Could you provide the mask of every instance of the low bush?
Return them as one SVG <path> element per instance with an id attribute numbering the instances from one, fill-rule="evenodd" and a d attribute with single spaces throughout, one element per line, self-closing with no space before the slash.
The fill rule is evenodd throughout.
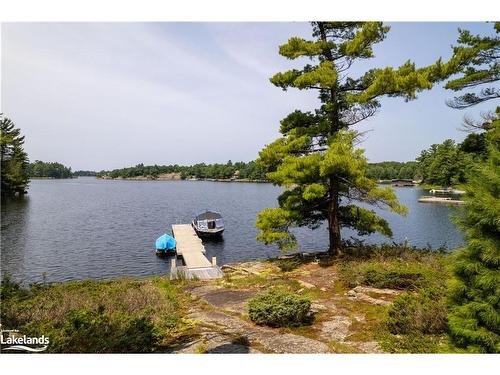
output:
<path id="1" fill-rule="evenodd" d="M 48 352 L 63 353 L 135 353 L 160 351 L 172 344 L 185 328 L 182 319 L 182 313 L 185 307 L 185 301 L 180 287 L 165 279 L 136 280 L 120 279 L 109 281 L 84 281 L 38 286 L 25 289 L 6 279 L 2 283 L 2 306 L 1 313 L 2 323 L 5 328 L 14 328 L 29 336 L 37 336 L 44 335 L 50 338 Z"/>
<path id="2" fill-rule="evenodd" d="M 362 262 L 346 262 L 341 265 L 340 270 L 342 279 L 350 288 L 359 285 L 367 285 L 379 288 L 387 288 L 403 290 L 407 289 L 412 290 L 436 286 L 442 284 L 447 272 L 444 266 L 437 261 L 433 263 L 424 263 L 410 262 L 396 259 L 392 261 L 379 261 L 375 260 Z"/>
<path id="3" fill-rule="evenodd" d="M 86 309 L 79 309 L 68 312 L 61 327 L 56 327 L 45 334 L 53 339 L 52 352 L 97 353 L 117 353 L 121 352 L 134 353 L 144 353 L 151 352 L 155 346 L 159 344 L 159 338 L 154 325 L 149 317 L 141 316 L 132 316 L 122 313 L 111 314 L 101 309 L 94 310 Z"/>
<path id="4" fill-rule="evenodd" d="M 275 261 L 276 266 L 283 272 L 289 272 L 294 270 L 298 268 L 302 263 L 301 259 L 295 258 L 290 258 L 288 259 L 279 259 Z"/>
<path id="5" fill-rule="evenodd" d="M 260 294 L 249 301 L 249 316 L 252 321 L 260 325 L 265 325 L 273 327 L 284 327 L 305 325 L 311 322 L 312 316 L 310 310 L 311 304 L 310 300 L 282 290 L 271 290 Z"/>
<path id="6" fill-rule="evenodd" d="M 439 352 L 448 353 L 453 351 L 446 347 L 446 340 L 443 336 L 414 333 L 403 335 L 393 335 L 387 332 L 376 337 L 381 348 L 385 351 L 389 353 L 423 354 L 428 353 L 441 353 Z"/>
<path id="7" fill-rule="evenodd" d="M 386 321 L 387 328 L 391 334 L 441 334 L 446 332 L 447 326 L 447 314 L 446 297 L 434 290 L 421 290 L 415 293 L 405 293 L 397 297 L 394 302 L 389 308 Z"/>

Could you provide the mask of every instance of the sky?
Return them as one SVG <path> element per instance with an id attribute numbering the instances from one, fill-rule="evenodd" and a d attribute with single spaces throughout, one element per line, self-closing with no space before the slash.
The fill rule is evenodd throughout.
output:
<path id="1" fill-rule="evenodd" d="M 254 160 L 261 148 L 278 137 L 279 121 L 295 109 L 310 110 L 318 107 L 317 93 L 291 89 L 285 92 L 269 83 L 269 77 L 278 72 L 302 66 L 307 59 L 288 60 L 278 54 L 278 47 L 292 36 L 310 38 L 311 28 L 308 23 L 3 23 L 1 29 L 1 111 L 16 123 L 26 137 L 25 148 L 31 160 L 56 161 L 78 170 L 106 170 L 140 164 L 188 164 Z M 449 138 L 460 141 L 466 136 L 459 128 L 464 115 L 476 116 L 492 108 L 491 102 L 463 111 L 448 108 L 444 102 L 455 94 L 436 85 L 431 91 L 421 92 L 417 100 L 405 103 L 402 98 L 383 98 L 379 112 L 355 129 L 367 132 L 362 146 L 371 162 L 390 160 L 403 161 L 414 160 L 423 149 Z M 352 68 L 355 76 L 370 68 L 400 65 L 409 59 L 421 66 L 433 63 L 438 57 L 449 58 L 460 27 L 485 36 L 492 33 L 493 25 L 484 23 L 388 23 L 391 29 L 385 40 L 374 47 L 376 57 L 357 64 Z"/>

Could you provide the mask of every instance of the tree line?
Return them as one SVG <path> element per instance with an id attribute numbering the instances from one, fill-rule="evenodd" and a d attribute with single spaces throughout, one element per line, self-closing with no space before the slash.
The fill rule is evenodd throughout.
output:
<path id="1" fill-rule="evenodd" d="M 35 178 L 52 178 L 56 179 L 67 178 L 72 178 L 73 174 L 71 170 L 71 167 L 67 167 L 60 163 L 56 162 L 45 162 L 38 160 L 34 161 L 36 162 L 28 164 L 27 172 L 30 177 Z"/>
<path id="2" fill-rule="evenodd" d="M 409 179 L 419 181 L 428 184 L 446 187 L 466 183 L 467 179 L 467 170 L 476 162 L 485 158 L 487 154 L 487 150 L 486 133 L 471 133 L 460 143 L 456 143 L 453 139 L 448 139 L 439 144 L 434 144 L 422 151 L 415 161 L 403 162 L 390 161 L 377 163 L 370 163 L 367 165 L 366 176 L 378 180 Z"/>
<path id="3" fill-rule="evenodd" d="M 385 162 L 373 163 L 369 163 L 367 167 L 366 176 L 373 179 L 380 180 L 405 179 L 415 179 L 417 175 L 417 162 L 415 161 L 404 162 L 390 161 L 383 161 Z"/>
<path id="4" fill-rule="evenodd" d="M 157 178 L 160 174 L 179 173 L 182 179 L 190 178 L 207 179 L 225 179 L 236 178 L 260 181 L 266 179 L 265 170 L 254 161 L 233 163 L 230 159 L 226 164 L 219 163 L 211 164 L 200 163 L 189 166 L 177 165 L 154 165 L 146 166 L 141 163 L 133 167 L 122 168 L 109 171 L 101 171 L 96 174 L 99 177 L 108 176 L 112 178 L 120 178 L 149 177 Z"/>

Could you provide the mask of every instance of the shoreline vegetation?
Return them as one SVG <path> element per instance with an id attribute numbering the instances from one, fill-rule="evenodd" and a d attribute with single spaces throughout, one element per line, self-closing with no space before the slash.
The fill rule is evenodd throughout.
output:
<path id="1" fill-rule="evenodd" d="M 89 176 L 104 179 L 149 181 L 154 180 L 162 181 L 171 180 L 196 180 L 222 182 L 245 182 L 266 183 L 271 181 L 267 177 L 267 170 L 258 161 L 217 163 L 210 164 L 200 163 L 189 165 L 150 165 L 138 164 L 134 166 L 111 170 L 94 171 L 86 170 L 80 170 L 72 172 L 71 168 L 56 162 L 43 162 L 38 160 L 29 164 L 27 168 L 28 176 L 33 179 L 57 179 Z M 469 134 L 463 142 L 458 144 L 451 140 L 446 140 L 441 144 L 435 144 L 422 151 L 415 161 L 400 162 L 390 161 L 367 163 L 366 168 L 366 177 L 375 180 L 380 184 L 391 184 L 393 180 L 411 180 L 418 183 L 424 189 L 448 187 L 462 190 L 465 182 L 464 170 L 470 167 L 474 160 L 484 155 L 485 146 L 481 136 L 476 134 Z"/>
<path id="2" fill-rule="evenodd" d="M 21 334 L 38 336 L 43 334 L 51 339 L 47 352 L 64 353 L 116 353 L 120 352 L 209 353 L 233 352 L 248 353 L 418 353 L 457 352 L 447 338 L 447 307 L 445 287 L 451 278 L 449 267 L 451 256 L 444 252 L 398 246 L 373 246 L 347 245 L 340 257 L 332 257 L 325 253 L 289 255 L 271 259 L 223 265 L 225 274 L 222 279 L 207 281 L 185 280 L 171 281 L 168 276 L 139 279 L 89 280 L 33 285 L 25 289 L 8 278 L 3 278 L 1 292 L 3 326 L 19 329 Z M 298 301 L 294 306 L 302 311 L 303 320 L 297 320 L 295 312 L 290 310 L 287 315 L 276 315 L 271 309 L 286 300 L 290 309 L 290 299 Z M 266 305 L 270 290 L 273 303 L 270 311 Z"/>
<path id="3" fill-rule="evenodd" d="M 463 129 L 470 132 L 461 144 L 449 139 L 422 151 L 415 162 L 371 165 L 358 146 L 362 134 L 351 128 L 378 112 L 383 97 L 399 97 L 407 101 L 417 99 L 417 94 L 445 81 L 444 88 L 456 91 L 467 90 L 446 103 L 452 108 L 465 109 L 500 96 L 498 88 L 490 85 L 498 81 L 500 23 L 495 23 L 493 36 L 474 35 L 461 28 L 450 60 L 437 59 L 434 64 L 418 68 L 410 59 L 398 67 L 391 66 L 350 72 L 353 61 L 374 57 L 372 46 L 384 40 L 390 28 L 381 22 L 346 23 L 312 21 L 312 40 L 292 37 L 278 49 L 285 59 L 309 58 L 300 70 L 296 67 L 276 74 L 269 81 L 280 89 L 316 90 L 320 103 L 314 111 L 295 110 L 280 121 L 280 136 L 262 149 L 256 162 L 217 164 L 137 166 L 95 173 L 97 178 L 124 179 L 152 179 L 257 180 L 267 179 L 284 188 L 276 207 L 263 209 L 257 216 L 258 240 L 287 252 L 297 247 L 297 240 L 290 229 L 297 227 L 319 228 L 321 223 L 328 224 L 329 246 L 324 253 L 295 255 L 223 266 L 224 277 L 214 280 L 171 280 L 167 277 L 44 284 L 24 288 L 5 277 L 1 284 L 1 323 L 7 328 L 19 329 L 24 335 L 50 337 L 49 353 L 124 353 L 147 352 L 186 353 L 454 353 L 459 352 L 500 353 L 498 277 L 499 273 L 500 107 L 494 108 L 477 120 L 465 117 Z M 361 240 L 351 244 L 342 238 L 341 228 L 352 228 L 361 236 L 376 232 L 392 238 L 389 223 L 365 205 L 379 206 L 401 215 L 407 212 L 392 189 L 378 187 L 377 180 L 414 179 L 430 185 L 447 187 L 464 185 L 466 209 L 458 211 L 454 220 L 464 234 L 465 245 L 452 254 L 398 245 L 366 246 Z M 10 120 L 2 118 L 2 193 L 24 194 L 28 185 L 27 156 L 22 147 L 24 139 Z M 72 174 L 51 162 L 55 176 L 46 170 L 32 176 L 63 178 Z"/>

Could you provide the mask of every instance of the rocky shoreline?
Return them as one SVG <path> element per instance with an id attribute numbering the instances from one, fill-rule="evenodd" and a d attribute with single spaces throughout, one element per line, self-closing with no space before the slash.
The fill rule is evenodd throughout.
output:
<path id="1" fill-rule="evenodd" d="M 41 285 L 32 289 L 24 289 L 4 280 L 2 284 L 2 301 L 6 307 L 1 314 L 6 326 L 14 324 L 16 329 L 60 338 L 49 348 L 49 352 L 121 352 L 210 353 L 429 353 L 453 351 L 446 344 L 446 308 L 444 302 L 445 285 L 449 279 L 448 258 L 442 253 L 403 247 L 387 246 L 383 247 L 354 247 L 347 249 L 341 257 L 331 257 L 324 253 L 294 255 L 265 260 L 229 264 L 222 266 L 224 277 L 213 280 L 169 280 L 169 276 L 135 279 L 124 278 L 104 281 L 89 280 Z M 287 292 L 310 301 L 311 321 L 303 325 L 274 328 L 255 324 L 249 317 L 248 303 L 256 296 L 273 289 Z M 126 332 L 138 330 L 140 345 L 133 340 L 124 346 L 121 334 L 99 337 L 92 341 L 80 341 L 80 331 L 67 330 L 61 331 L 61 327 L 72 327 L 76 314 L 87 323 L 89 330 L 95 333 L 111 325 Z M 154 334 L 154 341 L 136 325 L 137 319 L 145 323 Z M 432 299 L 420 299 L 421 292 L 433 295 Z M 395 323 L 390 321 L 391 314 L 396 317 Z M 430 322 L 433 328 L 432 332 L 427 332 Z"/>

